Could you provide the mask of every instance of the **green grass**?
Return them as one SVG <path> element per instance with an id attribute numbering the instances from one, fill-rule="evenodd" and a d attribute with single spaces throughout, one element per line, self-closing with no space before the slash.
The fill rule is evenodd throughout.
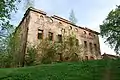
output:
<path id="1" fill-rule="evenodd" d="M 107 74 L 107 70 L 110 70 L 110 72 L 109 76 L 111 80 L 120 80 L 120 60 L 97 60 L 95 61 L 76 62 L 68 62 L 52 64 L 44 64 L 36 66 L 27 67 L 21 68 L 10 68 L 0 69 L 0 80 L 104 80 L 105 75 Z"/>

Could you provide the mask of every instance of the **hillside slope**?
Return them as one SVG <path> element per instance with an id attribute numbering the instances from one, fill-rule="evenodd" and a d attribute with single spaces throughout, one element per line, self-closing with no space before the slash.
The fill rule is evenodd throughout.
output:
<path id="1" fill-rule="evenodd" d="M 76 62 L 70 62 L 72 63 L 68 62 L 63 63 L 49 64 L 45 64 L 37 66 L 28 67 L 20 68 L 12 68 L 4 69 L 0 69 L 0 80 L 120 80 L 120 60 L 97 60 L 95 61 Z"/>

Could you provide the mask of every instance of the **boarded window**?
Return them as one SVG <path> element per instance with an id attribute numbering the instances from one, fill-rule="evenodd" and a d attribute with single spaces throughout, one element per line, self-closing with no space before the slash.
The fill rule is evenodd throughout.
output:
<path id="1" fill-rule="evenodd" d="M 43 39 L 43 30 L 38 29 L 38 39 Z"/>
<path id="2" fill-rule="evenodd" d="M 53 38 L 53 33 L 51 32 L 49 32 L 48 36 L 49 40 L 51 40 L 52 42 Z"/>
<path id="3" fill-rule="evenodd" d="M 62 42 L 62 35 L 58 34 L 58 42 Z"/>

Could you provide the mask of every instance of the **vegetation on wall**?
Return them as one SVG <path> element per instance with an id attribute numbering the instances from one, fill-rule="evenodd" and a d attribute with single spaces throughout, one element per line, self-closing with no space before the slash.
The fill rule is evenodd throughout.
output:
<path id="1" fill-rule="evenodd" d="M 27 49 L 27 52 L 25 58 L 25 65 L 28 66 L 35 65 L 36 58 L 37 52 L 36 48 L 33 46 L 31 47 L 30 45 Z"/>
<path id="2" fill-rule="evenodd" d="M 48 39 L 44 39 L 46 40 L 42 40 L 40 43 L 39 45 L 38 43 L 37 49 L 39 58 L 41 63 L 50 63 L 54 62 L 55 58 L 57 54 L 58 47 L 56 43 L 56 42 L 49 41 Z"/>
<path id="3" fill-rule="evenodd" d="M 39 44 L 35 46 L 28 46 L 27 50 L 27 54 L 26 52 L 24 59 L 25 57 L 25 65 L 30 66 L 30 65 L 34 65 L 42 63 L 51 63 L 55 62 L 70 61 L 77 61 L 81 59 L 80 52 L 81 54 L 82 48 L 80 44 L 79 46 L 79 41 L 77 40 L 75 35 L 71 35 L 67 36 L 64 36 L 62 42 L 52 41 L 51 41 L 48 39 L 46 39 L 40 40 Z M 21 45 L 20 44 L 20 35 L 19 33 L 20 29 L 17 29 L 15 33 L 14 33 L 9 36 L 8 43 L 6 48 L 6 52 L 5 53 L 0 55 L 0 62 L 1 62 L 0 66 L 3 67 L 17 67 L 21 66 L 20 61 L 21 59 L 20 54 L 21 56 L 20 49 Z"/>
<path id="4" fill-rule="evenodd" d="M 37 63 L 50 63 L 55 62 L 70 61 L 77 61 L 81 59 L 81 55 L 80 57 L 82 50 L 82 45 L 79 45 L 78 41 L 75 36 L 74 36 L 70 35 L 72 36 L 67 36 L 63 38 L 62 42 L 53 41 L 49 41 L 48 39 L 41 40 L 39 44 L 37 46 L 37 50 L 36 48 L 37 52 L 37 56 L 38 54 L 37 59 Z"/>

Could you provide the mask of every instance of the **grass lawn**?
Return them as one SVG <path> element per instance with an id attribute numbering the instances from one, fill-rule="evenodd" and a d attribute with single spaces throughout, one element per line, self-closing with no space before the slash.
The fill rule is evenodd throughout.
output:
<path id="1" fill-rule="evenodd" d="M 110 80 L 108 79 L 113 80 L 120 80 L 120 60 L 97 60 L 95 61 L 76 62 L 66 62 L 62 63 L 48 64 L 44 64 L 36 66 L 27 67 L 19 68 L 10 68 L 0 69 L 0 80 Z"/>

